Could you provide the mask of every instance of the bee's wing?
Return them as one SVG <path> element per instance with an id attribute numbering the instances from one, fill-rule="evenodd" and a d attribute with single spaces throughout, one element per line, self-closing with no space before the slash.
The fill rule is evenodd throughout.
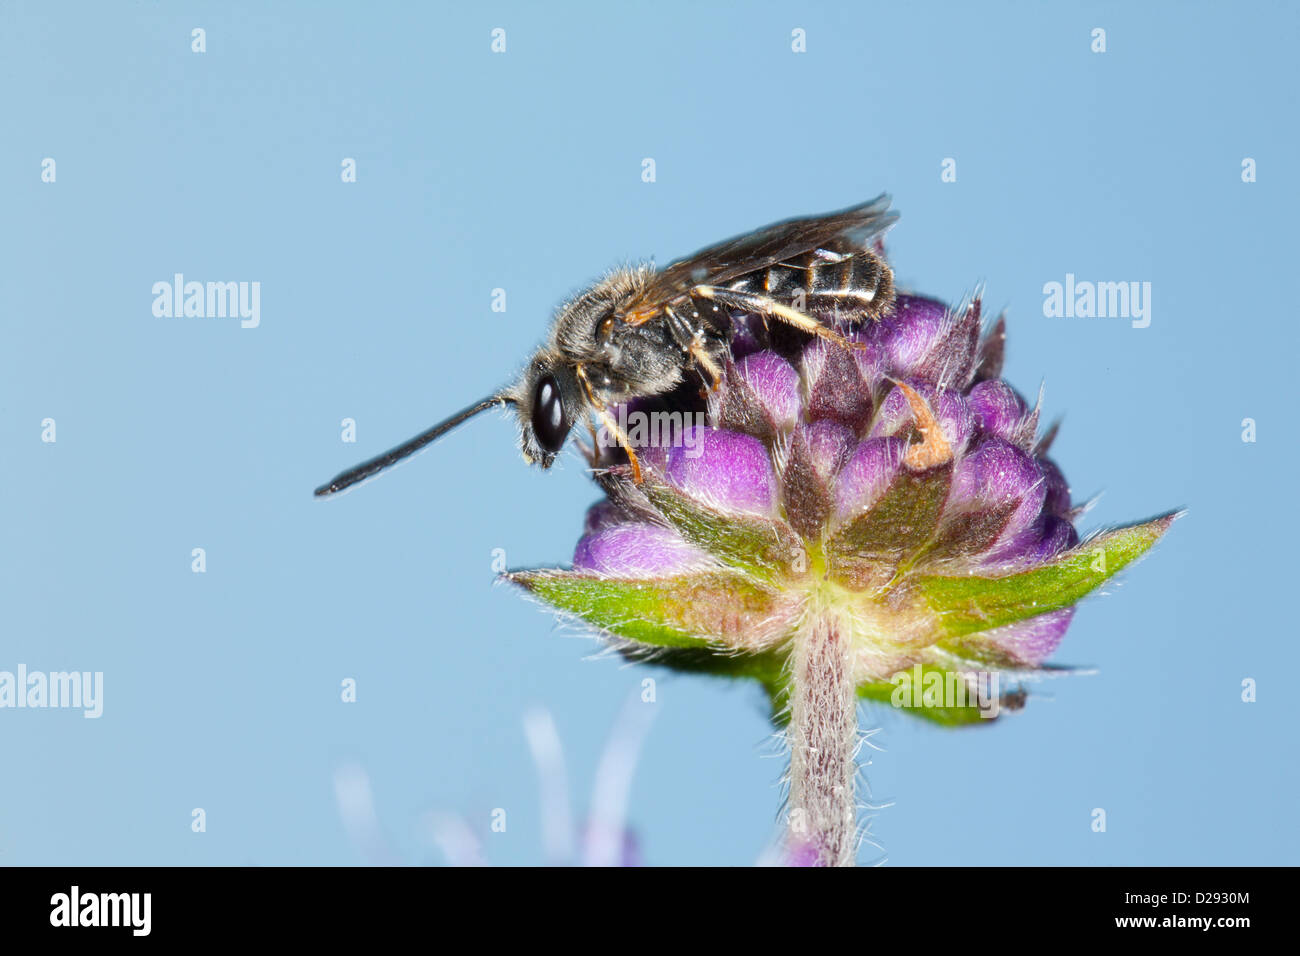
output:
<path id="1" fill-rule="evenodd" d="M 888 211 L 890 200 L 886 194 L 871 201 L 839 211 L 819 216 L 789 219 L 703 249 L 691 256 L 675 261 L 656 273 L 636 301 L 627 308 L 623 319 L 630 324 L 640 324 L 657 314 L 660 306 L 675 299 L 699 284 L 717 285 L 820 248 L 836 251 L 865 249 L 897 220 L 897 214 Z"/>

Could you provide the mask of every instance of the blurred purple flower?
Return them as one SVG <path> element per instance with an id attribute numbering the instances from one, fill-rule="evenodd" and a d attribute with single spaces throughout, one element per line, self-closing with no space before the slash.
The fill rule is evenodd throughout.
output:
<path id="1" fill-rule="evenodd" d="M 524 730 L 539 778 L 542 840 L 546 863 L 561 866 L 642 866 L 641 850 L 635 834 L 627 823 L 627 809 L 631 785 L 643 742 L 658 708 L 642 701 L 639 689 L 627 699 L 608 736 L 599 761 L 588 810 L 580 829 L 574 825 L 561 742 L 549 710 L 535 708 L 524 715 Z M 342 763 L 334 773 L 334 789 L 339 815 L 350 838 L 368 864 L 386 866 L 401 863 L 382 835 L 369 776 L 358 763 Z M 436 810 L 425 817 L 429 836 L 451 866 L 488 866 L 480 833 L 487 828 L 474 826 L 465 815 Z"/>

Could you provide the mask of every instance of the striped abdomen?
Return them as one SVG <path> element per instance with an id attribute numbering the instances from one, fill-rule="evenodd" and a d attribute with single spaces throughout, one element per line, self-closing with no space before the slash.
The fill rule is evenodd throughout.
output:
<path id="1" fill-rule="evenodd" d="M 728 284 L 730 290 L 768 296 L 785 305 L 790 305 L 810 315 L 832 312 L 842 319 L 874 319 L 886 314 L 892 306 L 895 296 L 891 269 L 883 259 L 871 252 L 838 253 L 825 250 L 817 250 L 746 275 Z"/>

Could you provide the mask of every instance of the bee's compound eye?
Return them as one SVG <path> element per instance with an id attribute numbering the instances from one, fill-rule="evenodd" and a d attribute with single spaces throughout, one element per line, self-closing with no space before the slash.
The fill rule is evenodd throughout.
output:
<path id="1" fill-rule="evenodd" d="M 558 386 L 553 376 L 547 374 L 539 380 L 535 389 L 532 416 L 532 426 L 538 442 L 543 449 L 554 454 L 561 450 L 569 430 L 569 425 Z"/>

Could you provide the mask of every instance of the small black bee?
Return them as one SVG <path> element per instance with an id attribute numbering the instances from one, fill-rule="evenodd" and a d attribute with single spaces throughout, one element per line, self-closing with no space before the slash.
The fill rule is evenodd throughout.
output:
<path id="1" fill-rule="evenodd" d="M 576 423 L 593 413 L 627 451 L 635 481 L 641 482 L 639 464 L 609 408 L 633 398 L 663 395 L 681 384 L 688 373 L 696 372 L 710 388 L 717 389 L 734 333 L 732 312 L 774 320 L 848 348 L 856 347 L 833 327 L 828 316 L 860 321 L 877 319 L 891 310 L 895 298 L 892 270 L 872 247 L 898 217 L 888 211 L 887 196 L 827 215 L 786 220 L 699 251 L 660 270 L 645 266 L 616 270 L 559 308 L 547 342 L 537 351 L 516 384 L 465 409 L 396 448 L 344 472 L 314 491 L 316 496 L 330 496 L 368 478 L 420 450 L 466 420 L 489 408 L 511 405 L 519 412 L 521 450 L 525 461 L 550 468 Z"/>

